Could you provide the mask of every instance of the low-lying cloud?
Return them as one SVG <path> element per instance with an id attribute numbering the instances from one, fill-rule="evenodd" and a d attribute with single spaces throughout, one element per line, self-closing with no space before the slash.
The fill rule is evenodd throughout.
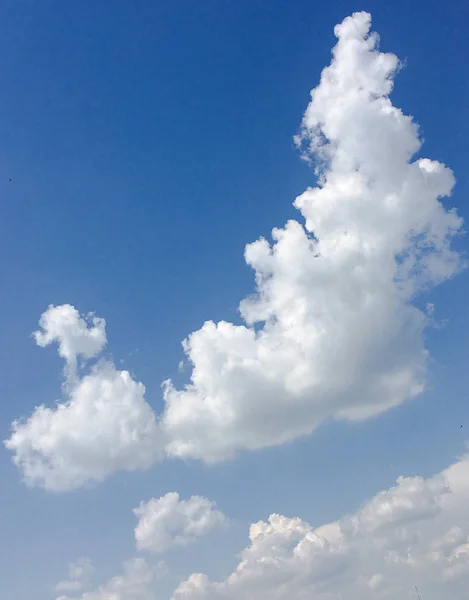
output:
<path id="1" fill-rule="evenodd" d="M 212 581 L 204 574 L 192 574 L 176 591 L 172 600 L 239 600 L 246 597 L 252 600 L 304 600 L 311 597 L 317 600 L 345 599 L 349 600 L 416 599 L 416 587 L 424 600 L 442 600 L 465 597 L 469 584 L 469 521 L 467 517 L 469 498 L 469 458 L 465 457 L 436 476 L 426 479 L 419 477 L 400 477 L 395 486 L 376 495 L 356 513 L 317 528 L 300 519 L 273 514 L 268 521 L 251 524 L 250 543 L 242 553 L 238 566 L 225 580 Z"/>

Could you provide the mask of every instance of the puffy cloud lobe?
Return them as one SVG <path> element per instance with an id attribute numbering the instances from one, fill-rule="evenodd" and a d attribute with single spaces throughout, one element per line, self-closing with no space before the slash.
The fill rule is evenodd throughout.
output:
<path id="1" fill-rule="evenodd" d="M 243 552 L 236 570 L 224 580 L 215 582 L 202 574 L 193 574 L 175 590 L 173 600 L 238 600 L 242 598 L 253 600 L 302 600 L 308 598 L 319 600 L 375 600 L 395 598 L 415 599 L 415 584 L 425 600 L 443 600 L 450 597 L 465 597 L 469 584 L 469 520 L 467 516 L 469 497 L 469 458 L 465 457 L 435 477 L 425 479 L 421 477 L 399 478 L 396 486 L 377 495 L 355 514 L 315 529 L 300 519 L 292 519 L 278 515 L 271 515 L 268 521 L 253 524 L 250 529 L 250 544 Z"/>
<path id="2" fill-rule="evenodd" d="M 50 305 L 48 309 L 41 315 L 39 323 L 40 329 L 32 334 L 38 346 L 45 347 L 55 342 L 58 344 L 58 351 L 60 356 L 65 359 L 71 377 L 75 375 L 77 357 L 88 359 L 97 356 L 102 350 L 106 344 L 105 319 L 94 316 L 91 312 L 86 319 L 70 304 L 56 306 Z"/>
<path id="3" fill-rule="evenodd" d="M 155 600 L 156 596 L 154 586 L 157 581 L 165 572 L 165 565 L 162 561 L 156 565 L 150 565 L 144 559 L 139 557 L 126 561 L 123 566 L 123 570 L 122 574 L 114 577 L 94 591 L 82 593 L 79 598 L 75 597 L 73 599 L 66 596 L 60 596 L 55 600 Z"/>
<path id="4" fill-rule="evenodd" d="M 197 496 L 192 496 L 187 500 L 180 500 L 178 493 L 174 492 L 159 498 L 154 498 L 146 503 L 142 502 L 138 508 L 134 509 L 134 513 L 139 520 L 134 532 L 138 550 L 149 550 L 155 552 L 163 552 L 172 546 L 185 546 L 193 542 L 199 537 L 226 523 L 226 518 L 216 507 L 215 503 L 203 497 Z"/>
<path id="5" fill-rule="evenodd" d="M 161 436 L 155 414 L 145 399 L 145 388 L 142 383 L 136 382 L 126 370 L 118 371 L 112 363 L 101 361 L 82 377 L 69 383 L 67 390 L 68 399 L 51 409 L 43 405 L 37 407 L 28 419 L 16 421 L 12 424 L 12 434 L 5 444 L 14 454 L 14 462 L 22 471 L 27 484 L 40 486 L 53 491 L 65 491 L 93 482 L 98 482 L 118 470 L 146 469 L 160 457 L 162 450 Z M 104 346 L 105 338 L 97 342 L 96 323 L 105 323 L 101 320 L 95 320 L 93 326 L 88 326 L 89 334 L 82 330 L 83 321 L 75 309 L 67 305 L 63 307 L 51 307 L 40 319 L 45 332 L 38 343 L 50 343 L 54 338 L 59 344 L 59 352 L 68 362 L 79 354 L 90 357 Z"/>
<path id="6" fill-rule="evenodd" d="M 68 579 L 60 582 L 56 586 L 56 591 L 75 591 L 80 590 L 87 586 L 90 578 L 94 571 L 93 566 L 89 558 L 79 558 L 77 561 L 70 563 L 68 571 Z"/>
<path id="7" fill-rule="evenodd" d="M 459 256 L 450 249 L 451 238 L 461 228 L 461 219 L 438 200 L 450 193 L 454 182 L 452 172 L 440 163 L 426 159 L 410 160 L 420 146 L 417 127 L 410 118 L 394 107 L 388 97 L 399 62 L 395 55 L 379 52 L 377 35 L 369 35 L 370 15 L 358 12 L 336 27 L 337 43 L 330 66 L 324 70 L 304 116 L 299 140 L 308 156 L 316 160 L 320 185 L 305 192 L 294 201 L 306 224 L 292 220 L 272 233 L 273 244 L 262 238 L 246 247 L 245 260 L 255 270 L 257 293 L 241 302 L 240 311 L 248 326 L 209 322 L 188 337 L 183 346 L 193 368 L 190 385 L 180 391 L 169 381 L 165 386 L 166 408 L 162 423 L 169 437 L 168 454 L 214 461 L 231 457 L 239 450 L 273 446 L 312 432 L 324 419 L 362 420 L 383 412 L 420 393 L 424 387 L 427 357 L 422 338 L 427 316 L 410 303 L 416 294 L 452 276 L 459 267 Z"/>

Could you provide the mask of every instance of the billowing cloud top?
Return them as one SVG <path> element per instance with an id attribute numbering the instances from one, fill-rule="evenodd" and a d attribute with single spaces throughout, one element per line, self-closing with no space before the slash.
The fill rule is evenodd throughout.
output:
<path id="1" fill-rule="evenodd" d="M 236 570 L 224 580 L 214 582 L 202 574 L 192 574 L 175 592 L 172 600 L 239 600 L 244 597 L 253 600 L 303 600 L 311 597 L 317 600 L 358 600 L 417 599 L 416 584 L 424 600 L 440 600 L 465 597 L 469 584 L 469 522 L 467 518 L 467 507 L 469 500 L 469 460 L 465 457 L 441 473 L 429 479 L 419 477 L 399 478 L 396 486 L 377 495 L 355 514 L 315 529 L 303 520 L 274 514 L 267 521 L 253 524 L 250 529 L 250 544 L 243 552 Z"/>
<path id="2" fill-rule="evenodd" d="M 417 125 L 388 99 L 399 63 L 395 55 L 379 52 L 377 35 L 370 33 L 370 15 L 358 12 L 336 27 L 337 45 L 306 110 L 297 140 L 305 156 L 316 164 L 319 185 L 306 191 L 294 201 L 305 224 L 292 220 L 272 232 L 272 243 L 262 238 L 246 246 L 245 259 L 255 272 L 256 293 L 239 304 L 246 325 L 208 321 L 182 343 L 192 369 L 189 385 L 178 390 L 170 380 L 164 383 L 165 410 L 159 419 L 145 400 L 143 385 L 108 363 L 98 363 L 90 372 L 68 385 L 68 400 L 54 408 L 38 407 L 27 421 L 15 421 L 8 445 L 27 482 L 53 489 L 70 489 L 91 481 L 99 481 L 119 469 L 145 468 L 164 455 L 215 461 L 232 458 L 237 452 L 276 445 L 310 433 L 326 419 L 362 420 L 385 411 L 424 390 L 427 356 L 422 336 L 427 317 L 411 303 L 416 294 L 451 277 L 460 267 L 459 255 L 450 248 L 451 238 L 460 231 L 462 222 L 453 210 L 446 210 L 440 199 L 450 194 L 454 181 L 451 171 L 439 162 L 412 158 L 420 146 Z M 51 307 L 41 318 L 42 333 L 35 335 L 40 346 L 55 341 L 70 368 L 78 358 L 95 357 L 105 344 L 104 321 L 95 318 L 88 324 L 71 306 Z"/>

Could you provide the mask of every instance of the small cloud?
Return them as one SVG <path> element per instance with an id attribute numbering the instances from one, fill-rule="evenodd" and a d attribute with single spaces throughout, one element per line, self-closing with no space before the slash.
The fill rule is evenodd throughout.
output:
<path id="1" fill-rule="evenodd" d="M 201 496 L 192 496 L 187 500 L 181 500 L 178 493 L 174 492 L 158 498 L 154 498 L 147 502 L 143 502 L 133 511 L 139 520 L 135 530 L 135 537 L 138 549 L 161 553 L 173 546 L 185 546 L 196 541 L 196 539 L 225 524 L 228 520 L 216 507 L 215 503 Z"/>

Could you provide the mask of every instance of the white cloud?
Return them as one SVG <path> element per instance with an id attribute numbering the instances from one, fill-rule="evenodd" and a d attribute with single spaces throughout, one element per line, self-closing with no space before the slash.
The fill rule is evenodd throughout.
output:
<path id="1" fill-rule="evenodd" d="M 56 591 L 77 591 L 82 589 L 88 585 L 90 578 L 94 571 L 93 566 L 89 558 L 81 558 L 76 561 L 69 564 L 68 575 L 68 579 L 60 582 L 56 586 Z"/>
<path id="2" fill-rule="evenodd" d="M 250 545 L 243 551 L 237 569 L 223 581 L 214 582 L 202 574 L 194 574 L 179 586 L 173 596 L 174 600 L 238 600 L 242 598 L 282 600 L 346 600 L 416 599 L 415 586 L 419 588 L 423 600 L 439 600 L 466 597 L 469 584 L 469 520 L 467 514 L 469 499 L 469 457 L 465 457 L 438 475 L 428 479 L 419 477 L 399 478 L 396 486 L 377 495 L 355 514 L 315 529 L 300 519 L 292 519 L 278 515 L 271 515 L 268 521 L 253 524 L 250 529 Z"/>
<path id="3" fill-rule="evenodd" d="M 146 469 L 159 458 L 162 452 L 161 434 L 154 412 L 145 399 L 145 388 L 142 383 L 136 382 L 127 371 L 118 371 L 112 363 L 100 361 L 83 377 L 68 380 L 67 399 L 53 408 L 38 406 L 27 420 L 18 420 L 13 423 L 11 437 L 5 441 L 6 447 L 14 453 L 14 462 L 22 471 L 27 484 L 40 486 L 50 490 L 61 491 L 69 490 L 91 482 L 98 482 L 118 470 Z M 40 323 L 44 330 L 44 334 L 38 333 L 35 338 L 41 346 L 56 340 L 59 345 L 59 354 L 65 358 L 67 365 L 73 364 L 77 356 L 94 357 L 106 343 L 103 319 L 93 318 L 93 325 L 88 325 L 72 306 L 52 307 L 41 317 Z"/>
<path id="4" fill-rule="evenodd" d="M 320 184 L 299 196 L 294 203 L 305 220 L 305 227 L 294 219 L 272 233 L 273 244 L 262 238 L 246 247 L 245 258 L 256 274 L 257 294 L 242 301 L 239 309 L 248 326 L 239 326 L 226 322 L 207 322 L 183 343 L 186 354 L 193 367 L 190 385 L 179 391 L 168 381 L 165 390 L 166 409 L 162 423 L 171 441 L 166 449 L 170 455 L 215 461 L 231 457 L 239 450 L 272 446 L 310 433 L 325 419 L 360 420 L 376 415 L 420 393 L 424 389 L 427 354 L 421 337 L 428 317 L 410 303 L 418 293 L 452 276 L 458 268 L 459 256 L 449 248 L 451 238 L 461 228 L 461 221 L 453 211 L 447 211 L 438 199 L 451 193 L 454 175 L 443 164 L 426 159 L 410 160 L 420 146 L 417 126 L 388 100 L 399 61 L 394 55 L 378 52 L 376 35 L 369 35 L 370 16 L 359 12 L 336 27 L 337 42 L 331 65 L 323 71 L 319 86 L 312 91 L 299 139 L 308 154 L 319 162 Z"/>
<path id="5" fill-rule="evenodd" d="M 155 583 L 165 574 L 166 570 L 165 564 L 161 562 L 156 565 L 151 565 L 142 558 L 134 558 L 124 563 L 122 574 L 114 577 L 94 591 L 84 593 L 78 597 L 70 598 L 66 596 L 60 596 L 56 600 L 156 600 Z"/>
<path id="6" fill-rule="evenodd" d="M 29 483 L 55 489 L 67 489 L 106 477 L 118 469 L 145 468 L 162 455 L 197 458 L 210 462 L 231 458 L 239 451 L 277 445 L 308 434 L 327 419 L 362 420 L 381 413 L 424 390 L 427 360 L 422 333 L 430 317 L 411 303 L 417 294 L 452 276 L 461 267 L 458 254 L 449 249 L 452 237 L 460 231 L 462 221 L 454 211 L 446 210 L 439 199 L 450 194 L 454 181 L 452 172 L 442 164 L 425 158 L 411 161 L 420 144 L 417 126 L 388 100 L 399 63 L 394 55 L 379 52 L 377 35 L 369 35 L 370 19 L 368 13 L 356 13 L 334 29 L 338 39 L 330 66 L 323 71 L 319 85 L 313 90 L 298 139 L 308 157 L 316 159 L 320 184 L 307 190 L 294 201 L 306 225 L 293 220 L 272 232 L 273 243 L 262 238 L 246 246 L 245 260 L 255 270 L 256 294 L 242 301 L 239 308 L 247 326 L 208 321 L 183 342 L 187 360 L 192 364 L 191 383 L 178 391 L 170 380 L 164 383 L 165 410 L 159 421 L 143 397 L 144 389 L 126 372 L 101 364 L 80 380 L 73 377 L 77 358 L 95 357 L 106 343 L 104 321 L 95 317 L 88 323 L 72 306 L 52 307 L 40 318 L 43 331 L 35 335 L 40 346 L 56 341 L 67 364 L 69 400 L 55 409 L 38 407 L 27 422 L 14 422 L 12 435 L 6 443 Z"/>
<path id="7" fill-rule="evenodd" d="M 66 362 L 67 376 L 75 377 L 77 357 L 92 358 L 98 355 L 106 344 L 105 319 L 96 317 L 91 312 L 87 317 L 83 317 L 73 306 L 67 304 L 58 306 L 50 305 L 48 309 L 41 315 L 39 323 L 40 329 L 32 334 L 38 346 L 45 347 L 55 342 L 58 344 L 58 353 Z"/>
<path id="8" fill-rule="evenodd" d="M 206 498 L 198 496 L 192 496 L 187 500 L 180 500 L 178 493 L 174 492 L 158 498 L 154 498 L 147 502 L 143 502 L 133 511 L 139 520 L 135 530 L 135 537 L 138 550 L 149 550 L 155 552 L 163 552 L 172 546 L 185 546 L 193 542 L 199 537 L 226 523 L 226 517 L 216 508 L 216 504 Z"/>

